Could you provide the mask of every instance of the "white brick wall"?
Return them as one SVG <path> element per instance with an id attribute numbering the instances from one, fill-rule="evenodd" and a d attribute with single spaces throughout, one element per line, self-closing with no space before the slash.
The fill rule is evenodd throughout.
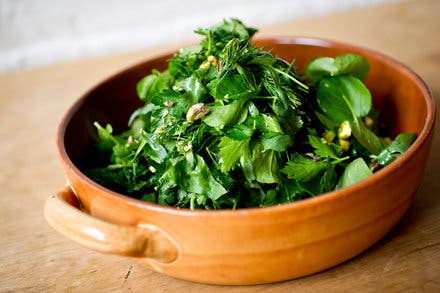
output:
<path id="1" fill-rule="evenodd" d="M 0 0 L 0 72 L 48 64 L 53 62 L 126 50 L 133 50 L 162 43 L 173 42 L 193 38 L 193 29 L 202 26 L 208 26 L 224 18 L 235 17 L 242 19 L 246 24 L 258 27 L 280 21 L 307 17 L 328 12 L 384 2 L 391 2 L 392 0 L 243 0 L 153 0 L 115 0 Z"/>

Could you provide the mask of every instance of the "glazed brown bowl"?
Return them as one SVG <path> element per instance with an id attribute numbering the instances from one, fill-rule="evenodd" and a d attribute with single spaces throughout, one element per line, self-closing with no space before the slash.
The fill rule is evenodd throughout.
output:
<path id="1" fill-rule="evenodd" d="M 372 93 L 374 106 L 383 112 L 393 135 L 402 132 L 416 132 L 417 139 L 404 155 L 362 182 L 343 189 L 293 203 L 262 208 L 210 211 L 178 209 L 140 201 L 109 190 L 86 177 L 81 170 L 90 158 L 89 147 L 96 135 L 92 122 L 111 123 L 116 131 L 125 129 L 129 115 L 141 104 L 136 95 L 136 83 L 153 69 L 165 70 L 170 54 L 146 61 L 110 77 L 86 93 L 68 110 L 59 127 L 57 141 L 59 157 L 67 175 L 68 187 L 64 191 L 46 200 L 45 215 L 50 225 L 66 236 L 91 249 L 128 256 L 153 270 L 182 279 L 213 284 L 257 284 L 290 279 L 321 271 L 345 261 L 365 250 L 379 240 L 398 222 L 410 205 L 421 181 L 432 140 L 435 115 L 434 99 L 424 82 L 410 69 L 388 57 L 367 49 L 331 41 L 303 38 L 278 38 L 274 39 L 261 39 L 256 42 L 289 61 L 295 58 L 300 71 L 307 61 L 319 56 L 334 56 L 344 53 L 362 54 L 370 61 L 371 68 L 366 84 Z"/>

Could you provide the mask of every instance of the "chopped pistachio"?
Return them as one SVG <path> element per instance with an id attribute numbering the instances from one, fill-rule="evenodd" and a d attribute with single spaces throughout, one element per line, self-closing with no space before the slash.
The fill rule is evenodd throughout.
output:
<path id="1" fill-rule="evenodd" d="M 331 131 L 327 131 L 323 134 L 323 138 L 327 141 L 328 144 L 332 143 L 334 139 L 336 136 L 335 132 L 334 132 L 330 130 Z"/>
<path id="2" fill-rule="evenodd" d="M 174 104 L 174 102 L 170 101 L 166 101 L 165 100 L 164 105 L 168 107 L 172 107 Z"/>
<path id="3" fill-rule="evenodd" d="M 345 120 L 347 121 L 342 122 L 338 130 L 338 138 L 341 139 L 345 140 L 348 139 L 351 135 L 351 128 L 349 122 L 349 121 Z"/>
<path id="4" fill-rule="evenodd" d="M 208 60 L 205 60 L 204 62 L 200 64 L 199 69 L 204 69 L 206 70 L 210 68 L 211 64 Z"/>
<path id="5" fill-rule="evenodd" d="M 191 142 L 187 142 L 189 143 L 184 147 L 184 151 L 187 152 L 191 150 L 192 148 L 192 143 Z"/>
<path id="6" fill-rule="evenodd" d="M 370 128 L 374 125 L 374 121 L 371 117 L 367 116 L 364 119 L 365 125 Z"/>
<path id="7" fill-rule="evenodd" d="M 349 150 L 350 146 L 351 145 L 349 141 L 344 139 L 339 139 L 339 143 L 343 151 L 345 151 L 345 152 Z"/>
<path id="8" fill-rule="evenodd" d="M 209 61 L 211 65 L 216 66 L 218 65 L 218 61 L 216 57 L 212 55 L 211 55 L 207 57 L 207 61 Z"/>
<path id="9" fill-rule="evenodd" d="M 190 122 L 193 122 L 202 118 L 207 114 L 209 113 L 209 109 L 206 107 L 204 103 L 198 103 L 191 106 L 186 115 L 186 120 Z"/>
<path id="10" fill-rule="evenodd" d="M 154 132 L 154 134 L 160 134 L 164 132 L 165 131 L 165 127 L 163 126 L 159 126 Z"/>

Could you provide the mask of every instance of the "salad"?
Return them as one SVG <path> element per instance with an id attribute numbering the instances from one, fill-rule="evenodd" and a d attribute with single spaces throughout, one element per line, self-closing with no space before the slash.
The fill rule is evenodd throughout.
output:
<path id="1" fill-rule="evenodd" d="M 168 68 L 161 72 L 154 70 L 137 83 L 137 93 L 145 105 L 132 113 L 126 131 L 119 134 L 113 133 L 112 126 L 95 123 L 98 135 L 95 147 L 99 155 L 94 168 L 86 169 L 86 174 L 96 182 L 113 190 L 144 201 L 181 208 L 200 209 L 231 209 L 268 206 L 296 201 L 348 186 L 364 179 L 393 161 L 407 149 L 417 137 L 411 133 L 401 133 L 393 141 L 386 136 L 386 131 L 379 121 L 379 113 L 373 108 L 371 94 L 363 82 L 369 70 L 369 63 L 364 57 L 353 54 L 344 54 L 334 58 L 320 57 L 310 61 L 302 74 L 296 69 L 294 61 L 283 60 L 263 48 L 256 47 L 250 40 L 257 30 L 246 26 L 238 19 L 229 19 L 210 27 L 195 30 L 202 38 L 199 45 L 180 49 L 168 62 Z"/>

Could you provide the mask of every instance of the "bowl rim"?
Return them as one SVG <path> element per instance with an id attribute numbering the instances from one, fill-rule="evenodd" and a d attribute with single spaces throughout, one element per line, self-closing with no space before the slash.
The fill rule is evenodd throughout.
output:
<path id="1" fill-rule="evenodd" d="M 308 208 L 327 203 L 335 200 L 344 198 L 355 192 L 368 186 L 373 185 L 383 177 L 388 175 L 403 165 L 420 150 L 427 141 L 434 129 L 436 115 L 435 98 L 423 79 L 409 67 L 389 56 L 371 49 L 346 43 L 322 38 L 294 36 L 254 37 L 253 42 L 273 42 L 277 44 L 302 45 L 319 46 L 329 48 L 336 47 L 347 51 L 352 50 L 366 53 L 373 58 L 379 59 L 384 63 L 397 69 L 413 81 L 423 94 L 423 98 L 427 107 L 427 113 L 423 127 L 414 142 L 404 154 L 387 166 L 379 170 L 369 177 L 355 184 L 341 189 L 328 192 L 312 197 L 289 203 L 279 204 L 271 206 L 231 209 L 209 210 L 170 207 L 143 201 L 111 190 L 95 182 L 85 175 L 72 161 L 67 153 L 64 142 L 66 129 L 75 114 L 85 102 L 90 94 L 105 84 L 130 71 L 154 59 L 171 57 L 175 50 L 151 56 L 114 73 L 102 80 L 82 94 L 67 110 L 57 128 L 56 141 L 58 155 L 63 164 L 77 176 L 82 182 L 102 191 L 102 196 L 120 200 L 131 206 L 163 213 L 184 216 L 225 217 L 239 217 L 278 212 L 289 211 Z"/>

